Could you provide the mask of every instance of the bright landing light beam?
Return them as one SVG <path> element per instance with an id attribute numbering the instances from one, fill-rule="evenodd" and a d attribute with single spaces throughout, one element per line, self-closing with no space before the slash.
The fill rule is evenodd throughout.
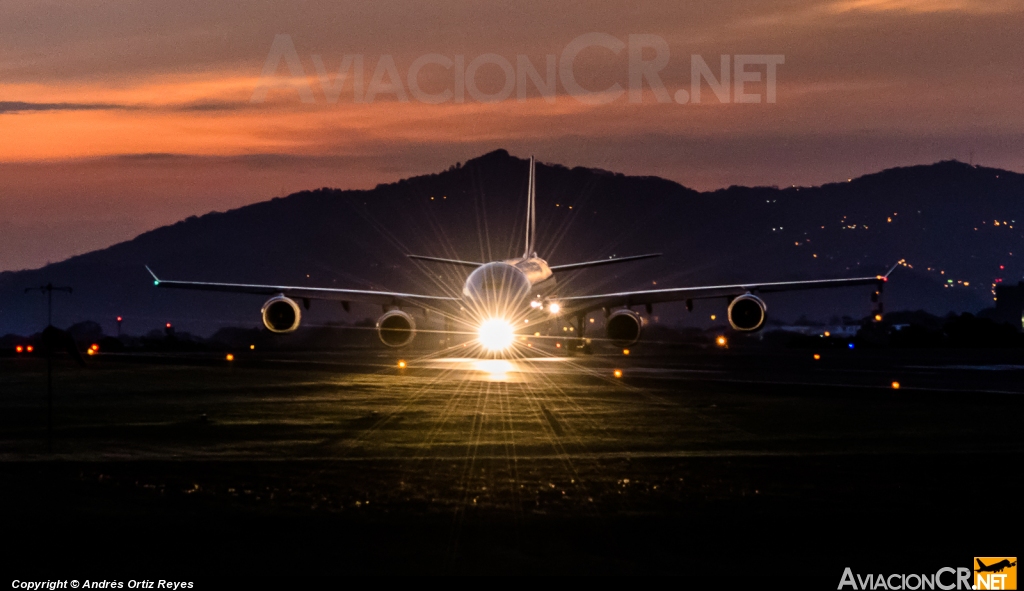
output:
<path id="1" fill-rule="evenodd" d="M 511 323 L 506 320 L 499 318 L 494 318 L 483 321 L 478 330 L 478 339 L 480 343 L 486 350 L 494 352 L 505 350 L 512 346 L 515 337 L 514 328 Z"/>

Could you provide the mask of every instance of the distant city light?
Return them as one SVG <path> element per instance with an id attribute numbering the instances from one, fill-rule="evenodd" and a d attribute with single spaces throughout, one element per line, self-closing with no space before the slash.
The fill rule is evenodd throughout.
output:
<path id="1" fill-rule="evenodd" d="M 24 347 L 20 345 L 17 345 L 15 349 L 16 353 L 21 353 L 24 351 Z"/>
<path id="2" fill-rule="evenodd" d="M 230 353 L 229 352 L 226 356 L 226 360 L 229 361 L 233 361 L 234 359 L 234 355 Z"/>
<path id="3" fill-rule="evenodd" d="M 32 345 L 28 345 L 25 350 L 30 353 L 34 351 L 34 347 Z"/>
<path id="4" fill-rule="evenodd" d="M 721 347 L 722 347 L 726 346 L 727 342 L 727 341 L 726 337 L 722 336 L 718 336 L 716 339 L 716 344 Z"/>
<path id="5" fill-rule="evenodd" d="M 627 347 L 627 349 L 623 349 L 622 353 L 624 354 L 622 355 L 630 355 L 630 351 Z"/>
<path id="6" fill-rule="evenodd" d="M 854 343 L 849 343 L 848 346 L 849 349 L 854 349 L 855 347 Z"/>
<path id="7" fill-rule="evenodd" d="M 399 368 L 402 369 L 406 368 L 407 364 L 405 360 L 399 360 L 397 365 L 398 365 Z"/>
<path id="8" fill-rule="evenodd" d="M 892 389 L 898 389 L 901 387 L 899 382 L 897 381 L 893 381 L 891 385 Z"/>
<path id="9" fill-rule="evenodd" d="M 814 354 L 813 357 L 815 360 L 819 360 L 821 359 L 821 355 L 819 354 Z"/>
<path id="10" fill-rule="evenodd" d="M 622 370 L 618 369 L 615 369 L 613 373 L 614 377 L 617 378 L 621 378 L 623 374 Z"/>

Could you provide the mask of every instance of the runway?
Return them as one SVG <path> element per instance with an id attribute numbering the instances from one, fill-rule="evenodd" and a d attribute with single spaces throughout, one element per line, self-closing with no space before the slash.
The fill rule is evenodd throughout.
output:
<path id="1" fill-rule="evenodd" d="M 101 355 L 86 369 L 57 364 L 53 453 L 46 453 L 43 364 L 33 359 L 0 359 L 3 434 L 0 451 L 5 506 L 20 508 L 11 528 L 32 540 L 39 525 L 136 532 L 187 523 L 186 530 L 155 543 L 178 570 L 212 574 L 292 573 L 300 562 L 306 574 L 392 571 L 446 573 L 562 572 L 667 572 L 703 576 L 705 565 L 730 565 L 733 555 L 747 552 L 738 576 L 782 575 L 785 557 L 795 553 L 817 559 L 804 573 L 828 580 L 840 563 L 893 561 L 888 552 L 915 542 L 917 558 L 954 554 L 979 539 L 988 545 L 1012 539 L 1005 523 L 956 521 L 976 507 L 1013 506 L 1022 491 L 1020 480 L 997 467 L 1020 465 L 1024 444 L 1019 426 L 1024 415 L 1024 366 L 1013 352 L 907 353 L 815 352 L 658 351 L 510 360 L 482 360 L 361 350 L 326 354 L 238 353 L 230 363 L 221 355 Z M 876 547 L 855 546 L 841 532 L 852 527 L 898 528 L 904 537 L 881 536 Z M 108 549 L 159 565 L 161 559 L 112 535 L 102 538 Z M 93 566 L 116 562 L 103 549 L 76 554 Z"/>

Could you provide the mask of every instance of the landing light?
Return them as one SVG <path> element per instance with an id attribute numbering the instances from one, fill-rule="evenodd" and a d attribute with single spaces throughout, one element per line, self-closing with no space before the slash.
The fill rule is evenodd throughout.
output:
<path id="1" fill-rule="evenodd" d="M 506 320 L 498 318 L 493 318 L 484 321 L 480 326 L 478 330 L 478 340 L 485 349 L 489 351 L 501 351 L 510 347 L 513 343 L 515 337 L 513 325 Z"/>
<path id="2" fill-rule="evenodd" d="M 557 314 L 561 311 L 561 306 L 557 303 L 550 303 L 548 309 L 551 314 Z"/>

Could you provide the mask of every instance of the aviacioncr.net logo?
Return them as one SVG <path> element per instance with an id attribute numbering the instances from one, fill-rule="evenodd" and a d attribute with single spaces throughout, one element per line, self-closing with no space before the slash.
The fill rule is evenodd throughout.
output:
<path id="1" fill-rule="evenodd" d="M 974 584 L 973 589 L 980 590 L 1017 590 L 1017 557 L 975 557 L 974 574 Z"/>
<path id="2" fill-rule="evenodd" d="M 971 569 L 964 567 L 955 568 L 949 567 L 944 567 L 931 574 L 902 574 L 898 573 L 890 574 L 856 574 L 848 566 L 843 573 L 838 587 L 840 591 L 846 589 L 854 591 L 880 590 L 895 591 L 939 590 L 943 591 L 960 590 L 969 590 L 973 588 L 971 581 Z"/>

